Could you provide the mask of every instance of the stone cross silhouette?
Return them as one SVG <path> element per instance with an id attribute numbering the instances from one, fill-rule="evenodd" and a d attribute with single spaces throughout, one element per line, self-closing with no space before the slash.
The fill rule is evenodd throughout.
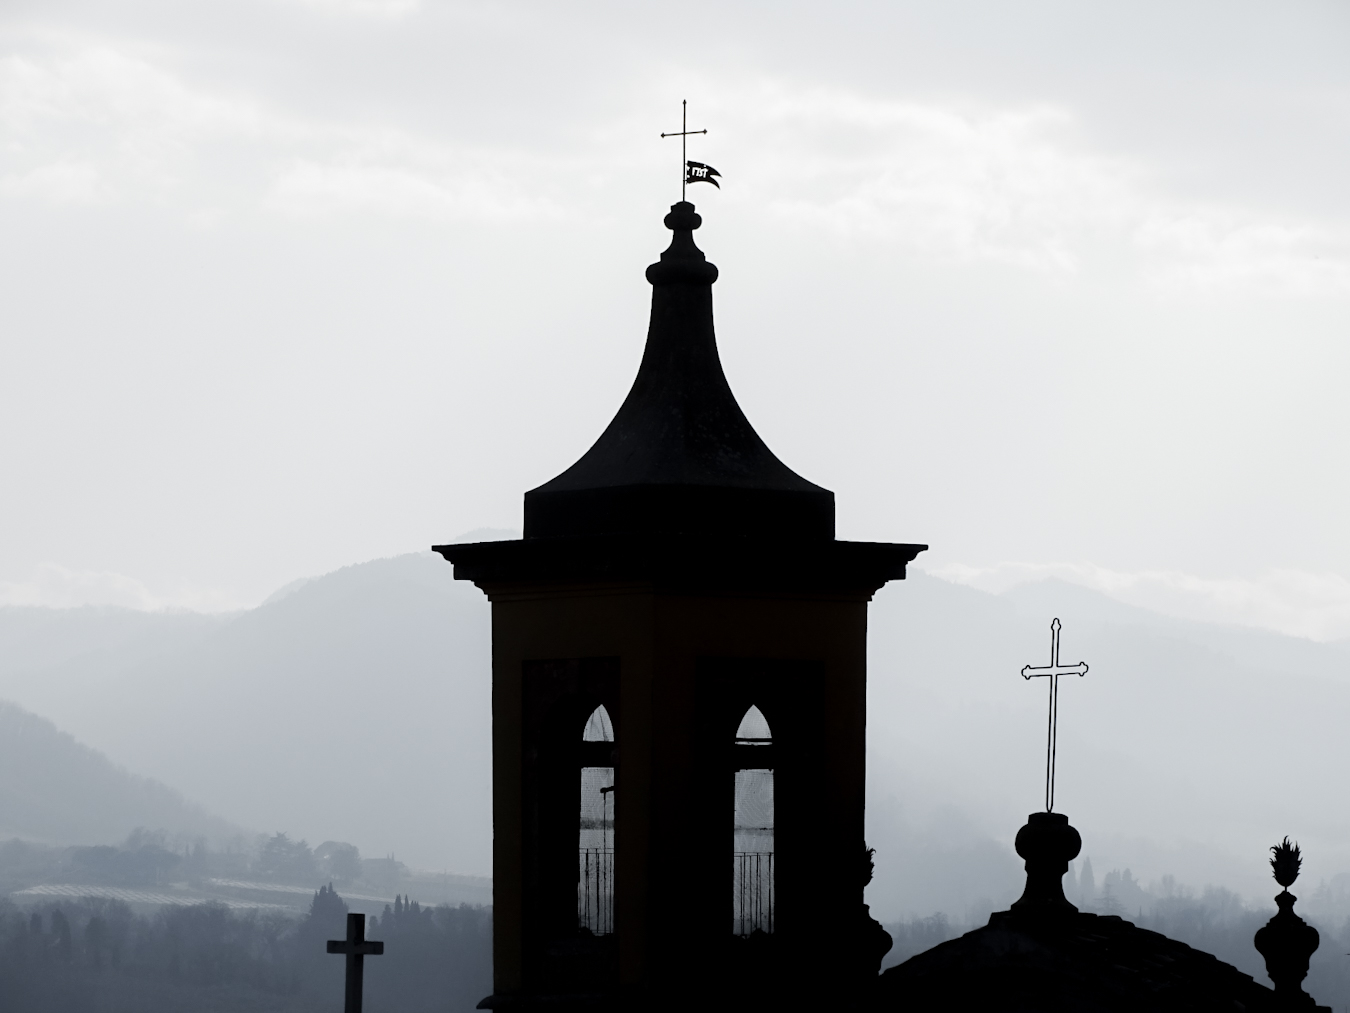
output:
<path id="1" fill-rule="evenodd" d="M 682 192 L 681 201 L 685 200 L 688 179 L 687 172 L 687 136 L 701 134 L 707 135 L 707 129 L 691 131 L 687 129 L 687 100 L 682 100 L 682 132 L 661 133 L 661 138 L 680 136 L 682 140 L 681 159 Z"/>
<path id="2" fill-rule="evenodd" d="M 363 960 L 365 955 L 383 955 L 385 944 L 381 941 L 366 941 L 365 936 L 365 914 L 347 913 L 347 939 L 327 941 L 327 953 L 332 954 L 344 954 L 346 958 L 345 999 L 344 1013 L 361 1013 L 363 988 Z"/>
<path id="3" fill-rule="evenodd" d="M 1024 666 L 1021 673 L 1025 680 L 1042 676 L 1049 677 L 1049 696 L 1047 744 L 1046 799 L 1046 813 L 1053 812 L 1057 739 L 1057 684 L 1059 675 L 1073 675 L 1084 676 L 1088 671 L 1088 665 L 1082 662 L 1069 666 L 1061 666 L 1059 662 L 1059 647 L 1061 623 L 1056 617 L 1051 623 L 1052 639 L 1050 664 L 1046 666 Z"/>

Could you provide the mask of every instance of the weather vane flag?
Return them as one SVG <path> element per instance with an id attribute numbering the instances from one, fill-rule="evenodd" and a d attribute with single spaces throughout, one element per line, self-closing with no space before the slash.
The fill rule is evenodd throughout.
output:
<path id="1" fill-rule="evenodd" d="M 662 138 L 677 136 L 681 137 L 682 184 L 681 199 L 685 200 L 685 191 L 689 183 L 707 182 L 721 189 L 717 178 L 722 175 L 713 167 L 704 163 L 687 160 L 687 136 L 708 133 L 707 129 L 690 131 L 687 127 L 687 100 L 682 100 L 682 130 L 678 132 L 661 133 Z"/>
<path id="2" fill-rule="evenodd" d="M 1088 665 L 1082 661 L 1074 665 L 1061 666 L 1059 660 L 1061 622 L 1056 617 L 1051 624 L 1052 639 L 1050 664 L 1046 666 L 1026 666 L 1020 671 L 1025 680 L 1043 676 L 1049 678 L 1049 705 L 1048 712 L 1046 787 L 1045 803 L 1047 813 L 1053 812 L 1057 742 L 1057 684 L 1059 675 L 1073 675 L 1084 676 L 1088 671 Z"/>

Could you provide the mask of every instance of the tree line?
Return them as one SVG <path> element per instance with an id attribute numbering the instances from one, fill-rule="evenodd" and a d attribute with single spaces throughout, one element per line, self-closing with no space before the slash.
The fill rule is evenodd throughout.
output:
<path id="1" fill-rule="evenodd" d="M 153 914 L 138 914 L 121 902 L 96 898 L 44 903 L 27 909 L 0 900 L 0 994 L 5 1008 L 37 1013 L 139 1009 L 199 1011 L 203 1013 L 314 1013 L 342 1008 L 344 959 L 326 954 L 326 940 L 344 938 L 348 907 L 336 890 L 326 885 L 317 892 L 303 918 L 252 910 L 233 910 L 217 903 L 162 908 Z M 423 906 L 402 896 L 369 921 L 368 937 L 386 941 L 385 956 L 366 960 L 366 1010 L 370 1013 L 468 1011 L 492 991 L 491 909 L 480 907 Z"/>
<path id="2" fill-rule="evenodd" d="M 329 840 L 312 849 L 305 840 L 292 840 L 284 831 L 250 840 L 242 838 L 223 848 L 211 848 L 204 839 L 170 838 L 165 831 L 139 828 L 119 845 L 57 847 L 13 839 L 0 844 L 0 890 L 15 890 L 44 881 L 122 887 L 154 887 L 177 882 L 199 882 L 214 877 L 243 879 L 308 886 L 327 881 L 347 885 L 363 879 L 396 882 L 405 870 L 391 859 L 363 860 L 355 845 Z"/>

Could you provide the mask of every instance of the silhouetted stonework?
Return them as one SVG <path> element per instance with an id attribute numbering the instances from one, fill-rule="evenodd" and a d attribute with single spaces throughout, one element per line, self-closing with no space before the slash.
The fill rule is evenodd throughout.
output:
<path id="1" fill-rule="evenodd" d="M 1315 1008 L 1315 1001 L 1302 990 L 1302 982 L 1307 974 L 1312 953 L 1318 948 L 1320 940 L 1318 931 L 1293 912 L 1292 907 L 1297 898 L 1286 890 L 1275 897 L 1279 912 L 1256 933 L 1255 944 L 1265 959 L 1268 974 L 1274 983 L 1284 1009 Z"/>
<path id="2" fill-rule="evenodd" d="M 722 371 L 714 333 L 712 286 L 718 274 L 693 241 L 701 219 L 682 201 L 664 219 L 674 238 L 646 275 L 652 287 L 650 327 L 639 373 L 613 421 L 575 465 L 525 495 L 523 539 L 436 548 L 488 595 L 493 608 L 494 992 L 483 1005 L 511 1010 L 690 1009 L 836 1005 L 870 986 L 891 940 L 867 912 L 857 856 L 864 848 L 867 607 L 874 591 L 904 573 L 923 545 L 849 542 L 834 538 L 834 494 L 797 475 L 773 454 L 741 411 Z M 613 852 L 603 931 L 578 914 L 579 770 L 612 769 Z M 773 846 L 749 856 L 736 850 L 736 788 L 741 771 L 772 770 Z M 772 744 L 740 742 L 736 730 L 753 706 L 772 729 Z M 614 743 L 584 742 L 586 717 L 602 705 L 613 721 Z"/>
<path id="3" fill-rule="evenodd" d="M 1262 1011 L 1287 1009 L 1274 992 L 1218 958 L 1117 917 L 1080 912 L 1063 897 L 1061 877 L 1082 844 L 1078 834 L 1061 814 L 1033 813 L 1017 837 L 1017 850 L 1027 862 L 1027 890 L 1011 910 L 992 914 L 987 925 L 929 950 L 882 974 L 878 982 L 876 1006 L 897 1010 L 974 1010 L 1010 1013 L 1118 1013 L 1141 1011 Z"/>
<path id="4" fill-rule="evenodd" d="M 1206 953 L 1116 917 L 1074 912 L 1057 919 L 1032 919 L 1009 911 L 992 914 L 987 926 L 940 945 L 881 975 L 879 990 L 883 1006 L 896 1009 L 960 1009 L 990 1011 L 1084 1011 L 1203 1010 L 1277 1010 L 1274 993 L 1235 968 Z"/>
<path id="5" fill-rule="evenodd" d="M 1286 837 L 1281 844 L 1271 848 L 1272 854 L 1271 864 L 1275 879 L 1284 889 L 1274 898 L 1278 908 L 1277 914 L 1255 934 L 1254 944 L 1264 957 L 1268 975 L 1275 984 L 1275 991 L 1282 1009 L 1297 1010 L 1323 1009 L 1302 989 L 1302 983 L 1308 972 L 1310 959 L 1320 944 L 1319 932 L 1292 911 L 1297 898 L 1287 890 L 1297 878 L 1301 864 L 1300 848 Z"/>

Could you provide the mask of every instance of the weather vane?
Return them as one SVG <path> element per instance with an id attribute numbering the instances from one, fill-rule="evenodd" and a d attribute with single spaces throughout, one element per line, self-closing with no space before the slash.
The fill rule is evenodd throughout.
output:
<path id="1" fill-rule="evenodd" d="M 1088 671 L 1088 665 L 1082 662 L 1069 666 L 1060 666 L 1059 655 L 1061 622 L 1056 617 L 1051 624 L 1052 637 L 1051 658 L 1049 666 L 1024 666 L 1021 673 L 1025 680 L 1042 676 L 1049 677 L 1049 697 L 1047 743 L 1046 794 L 1046 813 L 1053 812 L 1057 735 L 1057 684 L 1059 675 L 1073 675 L 1084 676 Z"/>
<path id="2" fill-rule="evenodd" d="M 691 131 L 687 129 L 687 100 L 682 100 L 682 130 L 678 132 L 661 133 L 662 138 L 678 136 L 682 139 L 681 157 L 682 165 L 682 179 L 681 200 L 685 201 L 685 191 L 688 184 L 698 182 L 709 182 L 720 189 L 720 184 L 715 177 L 721 176 L 714 168 L 701 162 L 689 161 L 687 157 L 687 137 L 696 134 L 707 134 L 707 129 Z"/>

